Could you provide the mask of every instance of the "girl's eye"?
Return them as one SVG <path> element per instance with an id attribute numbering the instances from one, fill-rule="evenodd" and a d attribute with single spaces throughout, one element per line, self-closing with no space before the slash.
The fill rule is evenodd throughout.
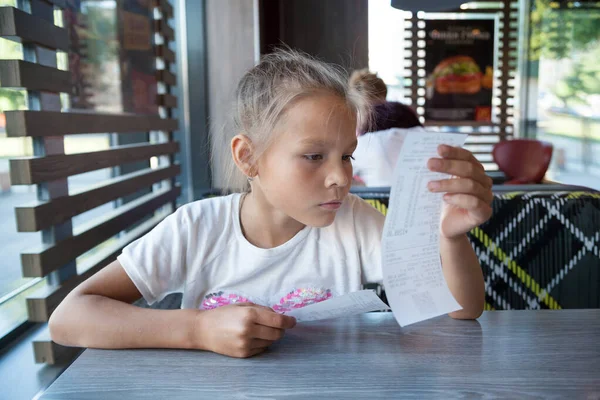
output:
<path id="1" fill-rule="evenodd" d="M 351 155 L 346 155 L 342 157 L 343 161 L 351 162 L 351 160 L 355 160 L 355 158 Z"/>
<path id="2" fill-rule="evenodd" d="M 311 154 L 307 155 L 304 155 L 305 158 L 310 161 L 319 161 L 323 159 L 323 156 L 319 154 Z"/>

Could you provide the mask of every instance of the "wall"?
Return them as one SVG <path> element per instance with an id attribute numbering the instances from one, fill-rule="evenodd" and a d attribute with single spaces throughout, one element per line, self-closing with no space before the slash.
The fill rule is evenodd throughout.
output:
<path id="1" fill-rule="evenodd" d="M 272 51 L 272 46 L 284 43 L 293 48 L 297 48 L 326 61 L 340 64 L 349 69 L 368 67 L 368 0 L 263 0 L 261 4 L 262 52 Z"/>
<path id="2" fill-rule="evenodd" d="M 221 130 L 231 115 L 235 90 L 239 80 L 247 70 L 255 65 L 259 51 L 258 34 L 258 1 L 250 0 L 206 0 L 206 28 L 208 59 L 208 98 L 209 120 L 211 130 L 216 131 Z M 223 171 L 219 168 L 221 157 L 228 155 L 226 153 L 221 155 L 216 154 L 212 165 L 213 187 L 223 187 Z M 222 146 L 228 146 L 230 142 L 223 140 Z M 193 86 L 193 78 L 189 83 Z"/>

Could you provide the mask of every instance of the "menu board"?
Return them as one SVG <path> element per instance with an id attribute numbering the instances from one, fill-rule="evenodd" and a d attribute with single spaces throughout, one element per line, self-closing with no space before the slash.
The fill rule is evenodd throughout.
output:
<path id="1" fill-rule="evenodd" d="M 495 19 L 467 20 L 434 19 L 425 21 L 425 58 L 426 82 L 425 121 L 491 122 L 492 117 L 492 97 L 495 51 Z"/>

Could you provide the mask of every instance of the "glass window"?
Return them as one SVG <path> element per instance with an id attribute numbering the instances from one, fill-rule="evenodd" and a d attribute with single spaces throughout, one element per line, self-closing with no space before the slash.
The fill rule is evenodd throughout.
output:
<path id="1" fill-rule="evenodd" d="M 40 279 L 22 278 L 20 254 L 32 245 L 41 244 L 41 237 L 39 233 L 17 233 L 14 208 L 19 205 L 30 203 L 37 199 L 36 187 L 30 186 L 15 186 L 11 185 L 9 170 L 9 159 L 18 157 L 29 156 L 33 155 L 31 138 L 8 138 L 6 134 L 6 127 L 5 110 L 22 110 L 27 109 L 27 94 L 25 90 L 17 89 L 0 88 L 0 250 L 3 254 L 0 258 L 0 337 L 22 323 L 25 319 L 26 313 L 24 300 L 18 303 L 9 304 L 9 300 L 24 290 L 29 291 L 34 290 L 46 283 Z M 17 60 L 23 58 L 23 49 L 20 43 L 0 38 L 0 59 Z M 14 2 L 0 2 L 0 5 L 15 6 Z"/>
<path id="2" fill-rule="evenodd" d="M 79 2 L 68 2 L 66 11 L 55 10 L 54 21 L 57 26 L 66 26 L 69 31 L 71 47 L 69 53 L 57 52 L 57 69 L 70 70 L 75 90 L 70 95 L 60 94 L 62 111 L 80 110 L 106 112 L 123 112 L 125 107 L 122 94 L 123 86 L 121 76 L 123 68 L 136 73 L 137 68 L 119 64 L 121 47 L 117 28 L 118 14 L 116 0 L 84 0 Z M 22 278 L 20 254 L 43 243 L 41 233 L 17 233 L 14 207 L 35 203 L 38 199 L 36 186 L 16 186 L 11 184 L 9 176 L 9 159 L 33 155 L 33 144 L 31 138 L 7 138 L 3 111 L 28 109 L 27 91 L 0 88 L 0 230 L 1 234 L 0 249 L 3 255 L 0 259 L 0 338 L 27 319 L 26 297 L 47 284 L 47 279 Z M 118 143 L 113 133 L 64 136 L 64 153 L 71 154 L 105 150 Z M 113 177 L 119 171 L 113 167 L 68 177 L 69 194 L 86 190 Z M 73 233 L 77 234 L 104 216 L 114 208 L 114 202 L 110 202 L 73 218 L 72 225 Z M 23 49 L 21 44 L 0 38 L 0 59 L 23 59 Z M 99 246 L 76 259 L 79 272 L 88 264 L 83 262 L 103 246 Z M 16 6 L 14 1 L 0 0 L 0 5 Z M 149 29 L 147 43 L 151 52 L 151 33 Z M 127 5 L 135 10 L 135 2 L 128 1 Z M 149 27 L 150 9 L 146 7 Z M 131 14 L 124 11 L 123 15 L 133 18 Z M 127 88 L 131 93 L 137 88 Z M 154 62 L 152 54 L 149 59 Z"/>
<path id="3" fill-rule="evenodd" d="M 369 0 L 368 8 L 369 40 L 369 69 L 385 81 L 388 88 L 387 100 L 403 102 L 410 105 L 410 98 L 406 97 L 405 84 L 405 62 L 407 58 L 404 49 L 410 46 L 409 41 L 404 39 L 406 18 L 410 13 L 391 7 L 389 0 Z"/>
<path id="4" fill-rule="evenodd" d="M 564 183 L 580 185 L 600 189 L 600 63 L 600 2 L 559 2 L 547 0 L 533 0 L 530 14 L 531 34 L 528 69 L 528 114 L 527 135 L 551 142 L 554 146 L 553 159 L 547 176 L 551 179 Z"/>
<path id="5" fill-rule="evenodd" d="M 153 3 L 149 1 L 129 0 L 82 0 L 66 2 L 62 11 L 55 6 L 54 23 L 67 29 L 70 41 L 69 52 L 57 52 L 57 68 L 70 71 L 73 91 L 60 94 L 60 106 L 64 112 L 132 113 L 159 116 L 156 94 L 165 89 L 156 82 L 157 60 L 154 53 Z M 14 207 L 35 203 L 38 199 L 37 186 L 16 186 L 10 183 L 9 159 L 34 155 L 34 144 L 31 138 L 7 138 L 4 111 L 29 109 L 28 100 L 34 98 L 36 94 L 20 90 L 0 88 L 0 236 L 0 251 L 3 255 L 0 259 L 0 338 L 27 320 L 26 298 L 41 288 L 54 283 L 52 279 L 22 278 L 20 254 L 42 244 L 42 233 L 17 233 Z M 167 139 L 161 132 L 132 132 L 124 134 L 106 133 L 71 135 L 64 136 L 64 153 L 68 155 L 106 150 L 116 146 L 161 142 Z M 69 195 L 92 189 L 117 176 L 133 173 L 142 169 L 164 167 L 170 157 L 155 157 L 151 160 L 143 160 L 67 177 Z M 151 215 L 115 235 L 77 258 L 75 262 L 79 275 L 103 258 L 102 250 L 117 244 L 123 233 L 138 233 L 150 227 L 171 211 L 171 205 L 165 205 Z M 75 236 L 121 211 L 114 209 L 149 193 L 152 188 L 146 188 L 94 208 L 72 218 L 72 231 Z M 0 59 L 25 59 L 22 44 L 0 38 Z M 0 6 L 17 7 L 17 0 L 0 0 Z M 168 186 L 169 182 L 154 183 L 153 188 Z"/>

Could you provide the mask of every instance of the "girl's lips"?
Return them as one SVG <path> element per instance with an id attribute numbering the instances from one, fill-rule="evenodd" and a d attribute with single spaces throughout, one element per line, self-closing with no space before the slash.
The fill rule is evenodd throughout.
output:
<path id="1" fill-rule="evenodd" d="M 342 204 L 342 203 L 338 201 L 334 201 L 334 202 L 323 203 L 319 206 L 328 210 L 336 210 L 340 208 Z"/>

